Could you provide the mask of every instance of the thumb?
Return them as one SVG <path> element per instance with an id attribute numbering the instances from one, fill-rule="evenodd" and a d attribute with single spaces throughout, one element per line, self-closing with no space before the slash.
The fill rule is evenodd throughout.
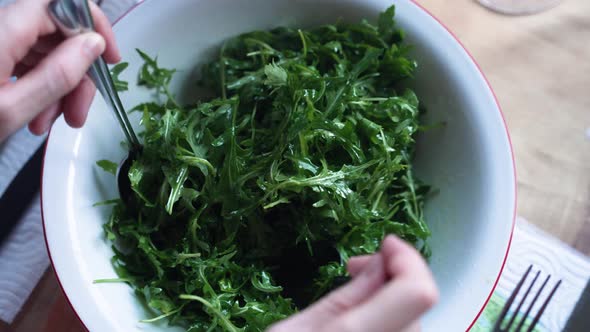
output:
<path id="1" fill-rule="evenodd" d="M 13 128 L 1 128 L 5 130 L 14 131 L 30 121 L 40 112 L 56 102 L 75 88 L 80 82 L 95 59 L 105 51 L 105 42 L 102 36 L 94 32 L 90 32 L 67 39 L 46 57 L 39 65 L 13 84 L 7 84 L 0 87 L 0 113 L 3 119 L 9 120 L 9 124 L 3 122 L 3 126 L 10 126 Z"/>
<path id="2" fill-rule="evenodd" d="M 361 272 L 357 275 L 348 283 L 332 292 L 300 313 L 276 324 L 269 329 L 269 332 L 296 331 L 313 331 L 317 330 L 322 326 L 331 322 L 347 311 L 363 302 L 379 290 L 386 280 L 386 276 L 384 264 L 384 258 L 381 253 L 377 253 L 371 256 Z"/>

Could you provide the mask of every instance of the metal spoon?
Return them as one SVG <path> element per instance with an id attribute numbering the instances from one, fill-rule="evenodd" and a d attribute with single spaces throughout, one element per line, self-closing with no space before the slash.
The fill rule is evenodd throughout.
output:
<path id="1" fill-rule="evenodd" d="M 119 194 L 121 198 L 124 202 L 128 203 L 132 193 L 131 184 L 128 175 L 129 170 L 133 162 L 141 151 L 142 147 L 132 127 L 116 90 L 107 65 L 101 55 L 92 65 L 89 70 L 88 74 L 107 103 L 113 113 L 123 132 L 129 144 L 130 151 L 120 164 L 116 174 Z M 49 12 L 55 23 L 66 37 L 70 37 L 91 31 L 95 31 L 94 23 L 92 18 L 87 0 L 54 0 L 49 3 Z"/>

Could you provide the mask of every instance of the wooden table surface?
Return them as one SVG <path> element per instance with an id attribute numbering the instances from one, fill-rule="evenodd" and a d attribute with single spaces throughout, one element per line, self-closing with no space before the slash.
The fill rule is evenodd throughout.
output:
<path id="1" fill-rule="evenodd" d="M 566 0 L 558 7 L 540 14 L 524 17 L 508 17 L 495 14 L 484 9 L 471 0 L 444 1 L 440 0 L 417 0 L 454 32 L 478 61 L 491 83 L 503 108 L 511 134 L 516 157 L 518 180 L 518 214 L 529 221 L 590 256 L 590 42 L 590 0 Z M 0 323 L 0 332 L 28 332 L 41 331 L 74 332 L 83 330 L 62 294 L 52 270 L 49 268 L 12 326 Z"/>

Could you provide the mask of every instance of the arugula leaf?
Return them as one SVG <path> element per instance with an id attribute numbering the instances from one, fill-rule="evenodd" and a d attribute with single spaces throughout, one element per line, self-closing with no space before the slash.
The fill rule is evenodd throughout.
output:
<path id="1" fill-rule="evenodd" d="M 129 63 L 126 62 L 122 62 L 117 64 L 111 69 L 111 74 L 115 88 L 118 92 L 128 91 L 128 82 L 124 81 L 119 78 L 119 75 L 128 67 Z"/>
<path id="2" fill-rule="evenodd" d="M 272 86 L 282 86 L 287 84 L 288 75 L 287 71 L 276 64 L 272 63 L 265 66 L 264 71 L 266 77 L 265 84 Z"/>
<path id="3" fill-rule="evenodd" d="M 114 175 L 116 175 L 118 167 L 118 164 L 108 160 L 101 160 L 97 162 L 97 165 L 105 171 Z"/>
<path id="4" fill-rule="evenodd" d="M 262 331 L 273 322 L 288 317 L 343 282 L 347 275 L 345 264 L 351 256 L 374 253 L 385 235 L 393 233 L 415 245 L 426 257 L 430 253 L 427 243 L 430 233 L 422 209 L 430 188 L 414 177 L 411 161 L 417 133 L 420 129 L 420 102 L 413 91 L 402 88 L 403 80 L 411 78 L 417 65 L 408 55 L 409 48 L 394 21 L 395 10 L 393 6 L 379 16 L 378 24 L 341 22 L 309 29 L 280 28 L 246 33 L 224 42 L 217 58 L 202 67 L 201 86 L 210 89 L 215 98 L 205 99 L 194 105 L 179 105 L 169 90 L 175 71 L 161 67 L 157 59 L 137 50 L 144 63 L 139 72 L 138 84 L 156 92 L 156 98 L 133 108 L 142 115 L 144 150 L 127 173 L 134 193 L 134 204 L 125 205 L 119 200 L 112 200 L 113 211 L 104 228 L 108 241 L 115 242 L 113 264 L 120 278 L 103 280 L 127 282 L 154 312 L 144 323 L 166 320 L 189 331 Z M 98 164 L 108 172 L 116 173 L 116 164 L 101 160 Z M 124 66 L 113 68 L 119 74 Z"/>

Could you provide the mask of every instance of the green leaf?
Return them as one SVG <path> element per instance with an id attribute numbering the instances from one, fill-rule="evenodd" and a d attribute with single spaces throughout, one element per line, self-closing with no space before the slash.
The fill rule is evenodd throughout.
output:
<path id="1" fill-rule="evenodd" d="M 380 14 L 378 20 L 378 30 L 380 35 L 383 36 L 386 41 L 390 35 L 395 31 L 395 7 L 391 6 L 385 11 Z"/>
<path id="2" fill-rule="evenodd" d="M 386 234 L 395 234 L 412 244 L 427 258 L 430 232 L 424 217 L 424 204 L 431 190 L 414 175 L 412 162 L 417 132 L 425 127 L 419 119 L 423 108 L 414 92 L 404 88 L 418 66 L 394 21 L 395 10 L 392 6 L 378 18 L 378 24 L 340 22 L 308 29 L 278 28 L 267 31 L 253 31 L 226 40 L 214 60 L 202 66 L 199 87 L 186 87 L 184 92 L 200 97 L 194 105 L 180 105 L 169 90 L 176 70 L 164 68 L 155 56 L 138 50 L 138 58 L 142 60 L 137 83 L 154 97 L 131 109 L 141 115 L 143 149 L 127 172 L 133 191 L 128 203 L 117 200 L 103 202 L 112 206 L 112 214 L 103 226 L 107 240 L 113 243 L 113 266 L 120 280 L 128 283 L 143 302 L 154 312 L 143 323 L 164 322 L 188 331 L 263 331 L 275 322 L 300 311 L 347 279 L 346 263 L 351 256 L 375 253 Z M 102 160 L 99 166 L 115 175 L 118 165 Z M 112 69 L 118 76 L 125 66 L 120 64 Z"/>
<path id="3" fill-rule="evenodd" d="M 97 165 L 105 171 L 114 175 L 116 175 L 118 168 L 118 164 L 108 160 L 99 160 L 98 162 L 97 160 Z"/>
<path id="4" fill-rule="evenodd" d="M 178 169 L 174 170 L 164 170 L 164 173 L 171 187 L 170 194 L 167 201 L 166 206 L 166 211 L 168 214 L 172 215 L 174 205 L 180 198 L 183 192 L 184 184 L 188 177 L 188 167 L 184 166 Z"/>
<path id="5" fill-rule="evenodd" d="M 129 63 L 125 62 L 121 62 L 112 67 L 111 72 L 111 74 L 113 81 L 116 90 L 120 92 L 127 91 L 128 89 L 128 82 L 124 81 L 119 78 L 120 74 L 128 67 Z"/>
<path id="6" fill-rule="evenodd" d="M 265 84 L 272 86 L 282 86 L 287 83 L 288 75 L 287 71 L 274 63 L 264 66 L 264 72 L 266 76 Z"/>
<path id="7" fill-rule="evenodd" d="M 273 293 L 282 291 L 282 287 L 273 285 L 269 274 L 264 271 L 257 273 L 253 274 L 251 278 L 252 285 L 258 290 L 267 293 Z"/>

